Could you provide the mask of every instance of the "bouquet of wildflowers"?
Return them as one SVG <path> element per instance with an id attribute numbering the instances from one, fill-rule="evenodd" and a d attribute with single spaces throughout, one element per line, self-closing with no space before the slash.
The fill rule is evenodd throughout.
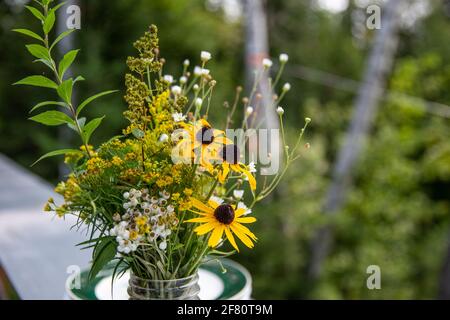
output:
<path id="1" fill-rule="evenodd" d="M 268 196 L 277 186 L 290 164 L 298 158 L 300 141 L 308 122 L 308 118 L 293 147 L 289 148 L 286 144 L 283 125 L 283 109 L 277 106 L 289 88 L 288 84 L 282 86 L 281 94 L 272 96 L 273 107 L 279 115 L 283 155 L 283 166 L 275 175 L 259 178 L 255 163 L 246 161 L 243 153 L 251 138 L 240 133 L 232 138 L 228 133 L 236 114 L 242 118 L 242 130 L 257 126 L 257 113 L 261 106 L 259 87 L 259 80 L 270 71 L 272 62 L 266 59 L 256 73 L 255 84 L 249 97 L 241 97 L 242 89 L 238 86 L 233 104 L 228 106 L 226 128 L 216 129 L 208 117 L 211 106 L 211 99 L 216 83 L 206 66 L 211 57 L 210 53 L 202 51 L 198 67 L 191 68 L 188 60 L 184 61 L 181 76 L 176 80 L 162 71 L 165 63 L 159 52 L 157 29 L 154 25 L 134 44 L 138 54 L 127 59 L 128 73 L 125 77 L 125 100 L 128 106 L 123 116 L 130 122 L 121 134 L 96 147 L 89 144 L 91 136 L 105 117 L 86 120 L 82 111 L 98 98 L 115 91 L 102 92 L 75 105 L 72 98 L 72 90 L 83 77 L 67 78 L 66 72 L 77 56 L 78 50 L 68 51 L 58 63 L 53 56 L 54 45 L 73 31 L 64 32 L 51 42 L 50 37 L 59 5 L 51 7 L 52 0 L 40 0 L 37 7 L 26 7 L 43 24 L 39 34 L 25 28 L 14 30 L 37 41 L 26 46 L 29 52 L 51 71 L 52 77 L 41 75 L 28 77 L 16 83 L 47 88 L 55 91 L 56 100 L 39 103 L 31 111 L 36 112 L 46 108 L 57 107 L 32 116 L 31 120 L 50 126 L 66 125 L 80 136 L 81 148 L 52 151 L 39 159 L 65 154 L 65 163 L 72 169 L 66 180 L 59 183 L 55 190 L 65 198 L 62 204 L 50 198 L 44 209 L 61 217 L 69 214 L 77 216 L 77 227 L 88 229 L 90 237 L 83 245 L 93 249 L 91 277 L 95 276 L 104 266 L 112 261 L 123 270 L 131 269 L 133 274 L 144 279 L 170 280 L 184 278 L 194 274 L 205 259 L 217 259 L 239 251 L 242 245 L 252 249 L 257 238 L 248 227 L 257 220 L 251 213 L 254 205 Z M 280 56 L 281 68 L 270 88 L 276 89 L 282 69 L 289 58 L 284 54 Z M 228 241 L 233 251 L 222 250 L 221 245 Z M 262 180 L 262 185 L 258 185 L 257 180 Z"/>

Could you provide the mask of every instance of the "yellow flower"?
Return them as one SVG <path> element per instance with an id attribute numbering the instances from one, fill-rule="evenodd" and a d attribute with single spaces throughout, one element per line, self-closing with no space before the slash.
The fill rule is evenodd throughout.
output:
<path id="1" fill-rule="evenodd" d="M 193 194 L 193 190 L 189 188 L 185 188 L 187 189 L 184 189 L 184 194 L 189 197 L 190 196 Z"/>
<path id="2" fill-rule="evenodd" d="M 234 205 L 224 204 L 222 199 L 214 197 L 205 204 L 197 199 L 191 198 L 192 204 L 198 211 L 190 210 L 197 213 L 202 216 L 201 217 L 188 220 L 187 222 L 196 223 L 203 223 L 194 230 L 198 235 L 203 235 L 212 232 L 207 244 L 211 247 L 216 247 L 220 242 L 224 233 L 233 247 L 239 252 L 233 233 L 249 248 L 254 248 L 254 243 L 252 242 L 257 240 L 256 236 L 246 227 L 242 224 L 254 223 L 257 219 L 253 217 L 243 217 L 247 212 L 247 208 L 238 206 L 238 209 Z"/>
<path id="3" fill-rule="evenodd" d="M 239 161 L 240 154 L 239 150 L 237 146 L 233 144 L 229 144 L 223 146 L 219 153 L 219 157 L 217 159 L 221 164 L 221 170 L 218 176 L 219 182 L 223 184 L 229 173 L 231 171 L 244 174 L 247 178 L 249 182 L 251 189 L 254 190 L 256 189 L 256 179 L 252 174 L 247 166 Z"/>
<path id="4" fill-rule="evenodd" d="M 132 240 L 136 240 L 138 238 L 138 234 L 135 230 L 131 230 L 129 234 L 129 239 Z"/>
<path id="5" fill-rule="evenodd" d="M 147 223 L 148 219 L 146 216 L 140 216 L 136 218 L 135 217 L 135 221 L 136 225 L 140 227 L 145 225 Z"/>
<path id="6" fill-rule="evenodd" d="M 213 129 L 209 123 L 204 119 L 200 119 L 195 124 L 185 123 L 180 124 L 184 129 L 186 134 L 181 141 L 179 141 L 175 149 L 176 153 L 186 160 L 194 160 L 194 163 L 199 164 L 211 171 L 213 170 L 211 162 L 216 158 L 221 147 L 224 145 L 232 143 L 230 140 L 225 137 L 225 133 L 221 130 Z"/>

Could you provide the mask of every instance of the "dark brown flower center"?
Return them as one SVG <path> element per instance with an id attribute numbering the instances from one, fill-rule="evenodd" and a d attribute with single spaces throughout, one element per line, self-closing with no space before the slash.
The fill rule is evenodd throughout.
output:
<path id="1" fill-rule="evenodd" d="M 197 132 L 196 136 L 196 140 L 202 144 L 207 145 L 211 144 L 214 140 L 213 130 L 209 127 L 203 127 Z"/>
<path id="2" fill-rule="evenodd" d="M 234 209 L 228 204 L 222 204 L 224 205 L 220 205 L 215 209 L 214 214 L 214 216 L 220 223 L 228 225 L 232 223 L 234 221 L 235 215 Z"/>
<path id="3" fill-rule="evenodd" d="M 221 150 L 220 154 L 224 162 L 225 161 L 231 164 L 237 164 L 239 160 L 240 156 L 240 152 L 238 147 L 233 144 L 229 144 L 231 145 L 224 145 Z"/>

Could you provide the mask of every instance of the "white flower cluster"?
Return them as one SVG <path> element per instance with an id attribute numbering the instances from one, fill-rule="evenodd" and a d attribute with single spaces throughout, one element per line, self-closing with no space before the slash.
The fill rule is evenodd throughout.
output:
<path id="1" fill-rule="evenodd" d="M 116 214 L 113 218 L 117 224 L 110 231 L 110 235 L 115 237 L 119 245 L 117 250 L 121 253 L 126 254 L 137 250 L 138 246 L 144 242 L 155 244 L 162 250 L 167 249 L 167 238 L 171 233 L 171 231 L 179 222 L 176 216 L 174 206 L 169 203 L 171 195 L 165 191 L 160 192 L 158 197 L 150 195 L 148 189 L 140 189 L 142 190 L 131 189 L 130 191 L 123 194 L 124 201 L 123 206 L 126 212 L 122 215 Z"/>

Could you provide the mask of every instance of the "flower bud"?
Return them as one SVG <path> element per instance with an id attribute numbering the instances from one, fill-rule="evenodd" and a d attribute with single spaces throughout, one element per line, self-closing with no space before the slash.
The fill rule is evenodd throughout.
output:
<path id="1" fill-rule="evenodd" d="M 281 55 L 280 53 L 279 60 L 279 61 L 283 64 L 288 62 L 289 58 L 289 56 L 287 54 L 283 53 Z"/>
<path id="2" fill-rule="evenodd" d="M 284 114 L 284 110 L 280 105 L 276 110 L 277 114 L 279 115 L 283 115 Z"/>
<path id="3" fill-rule="evenodd" d="M 204 62 L 206 62 L 210 60 L 211 58 L 211 53 L 207 51 L 201 51 L 201 60 Z"/>

